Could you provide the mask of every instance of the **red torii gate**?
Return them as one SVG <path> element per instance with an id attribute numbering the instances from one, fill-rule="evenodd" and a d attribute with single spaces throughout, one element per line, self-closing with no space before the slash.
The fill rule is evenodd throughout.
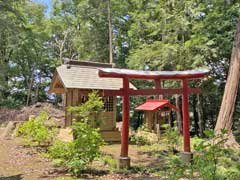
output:
<path id="1" fill-rule="evenodd" d="M 188 87 L 188 79 L 200 79 L 204 77 L 209 71 L 204 69 L 200 70 L 178 71 L 144 71 L 123 69 L 111 68 L 99 68 L 99 77 L 118 78 L 123 78 L 123 88 L 119 90 L 104 90 L 103 93 L 104 96 L 123 96 L 123 102 L 122 107 L 123 111 L 122 120 L 122 128 L 121 147 L 121 151 L 119 159 L 119 168 L 128 168 L 130 165 L 130 159 L 128 156 L 128 150 L 129 128 L 129 124 L 130 96 L 143 95 L 174 94 L 182 94 L 182 101 L 183 123 L 184 150 L 183 155 L 186 159 L 191 159 L 190 139 L 189 124 L 188 99 L 188 94 L 193 93 L 201 93 L 201 88 L 192 88 Z M 129 88 L 129 79 L 137 79 L 154 80 L 155 84 L 155 89 L 141 89 L 135 90 Z M 174 89 L 169 89 L 161 88 L 161 80 L 182 80 L 182 88 Z"/>

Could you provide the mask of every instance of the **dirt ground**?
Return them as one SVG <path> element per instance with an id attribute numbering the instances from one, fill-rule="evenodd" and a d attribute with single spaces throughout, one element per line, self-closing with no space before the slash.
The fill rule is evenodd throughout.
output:
<path id="1" fill-rule="evenodd" d="M 60 168 L 56 168 L 52 165 L 51 161 L 38 154 L 36 148 L 27 148 L 22 146 L 22 142 L 17 138 L 7 140 L 5 139 L 0 139 L 0 180 L 58 180 L 71 180 L 75 179 L 71 177 L 65 172 Z M 95 166 L 96 172 L 92 172 L 84 174 L 80 179 L 94 179 L 111 180 L 138 179 L 161 179 L 160 177 L 154 176 L 147 173 L 111 173 L 107 168 L 100 164 L 101 165 Z M 130 150 L 131 164 L 134 168 L 134 166 L 146 167 L 150 166 L 159 165 L 159 160 L 150 156 L 147 154 L 142 154 L 137 151 L 138 147 L 133 145 L 129 147 Z M 111 155 L 115 158 L 119 157 L 120 149 L 120 144 L 112 144 L 114 145 L 109 145 L 102 148 L 102 151 L 107 154 Z M 3 131 L 3 128 L 0 128 L 0 135 Z"/>
<path id="2" fill-rule="evenodd" d="M 54 169 L 49 161 L 50 160 L 45 159 L 37 154 L 36 149 L 22 147 L 18 139 L 10 140 L 0 139 L 0 180 L 18 180 L 22 179 L 26 180 L 47 179 L 54 179 L 55 177 L 54 173 Z M 0 133 L 2 133 L 3 129 L 2 130 L 1 128 Z"/>

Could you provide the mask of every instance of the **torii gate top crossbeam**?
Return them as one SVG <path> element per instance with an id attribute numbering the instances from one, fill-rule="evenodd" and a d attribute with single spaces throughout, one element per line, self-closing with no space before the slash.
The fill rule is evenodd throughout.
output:
<path id="1" fill-rule="evenodd" d="M 99 76 L 102 77 L 122 78 L 141 79 L 196 79 L 204 77 L 209 71 L 210 70 L 204 69 L 189 70 L 183 71 L 153 71 L 133 70 L 123 69 L 111 68 L 100 68 L 99 71 Z"/>

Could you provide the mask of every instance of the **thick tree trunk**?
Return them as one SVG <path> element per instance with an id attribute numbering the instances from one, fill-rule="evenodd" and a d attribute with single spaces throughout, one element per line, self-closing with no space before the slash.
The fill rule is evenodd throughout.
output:
<path id="1" fill-rule="evenodd" d="M 232 134 L 233 113 L 235 108 L 235 103 L 238 90 L 240 74 L 240 20 L 237 25 L 237 31 L 235 37 L 234 45 L 233 46 L 232 53 L 229 70 L 227 81 L 225 87 L 224 93 L 220 110 L 215 128 L 215 133 L 220 133 L 221 129 L 225 129 L 228 130 L 229 134 L 229 139 L 227 143 L 228 145 L 232 146 L 239 147 Z"/>

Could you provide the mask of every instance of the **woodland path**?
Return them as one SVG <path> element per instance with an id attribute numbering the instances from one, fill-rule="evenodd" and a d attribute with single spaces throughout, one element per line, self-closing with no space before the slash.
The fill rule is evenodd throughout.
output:
<path id="1" fill-rule="evenodd" d="M 29 148 L 23 148 L 20 144 L 19 140 L 17 139 L 11 139 L 7 140 L 3 139 L 0 139 L 0 180 L 28 180 L 45 179 L 45 180 L 49 179 L 54 179 L 55 177 L 54 173 L 54 169 L 51 164 L 48 160 L 38 155 L 35 149 Z M 1 129 L 0 134 L 2 133 L 3 129 Z"/>

